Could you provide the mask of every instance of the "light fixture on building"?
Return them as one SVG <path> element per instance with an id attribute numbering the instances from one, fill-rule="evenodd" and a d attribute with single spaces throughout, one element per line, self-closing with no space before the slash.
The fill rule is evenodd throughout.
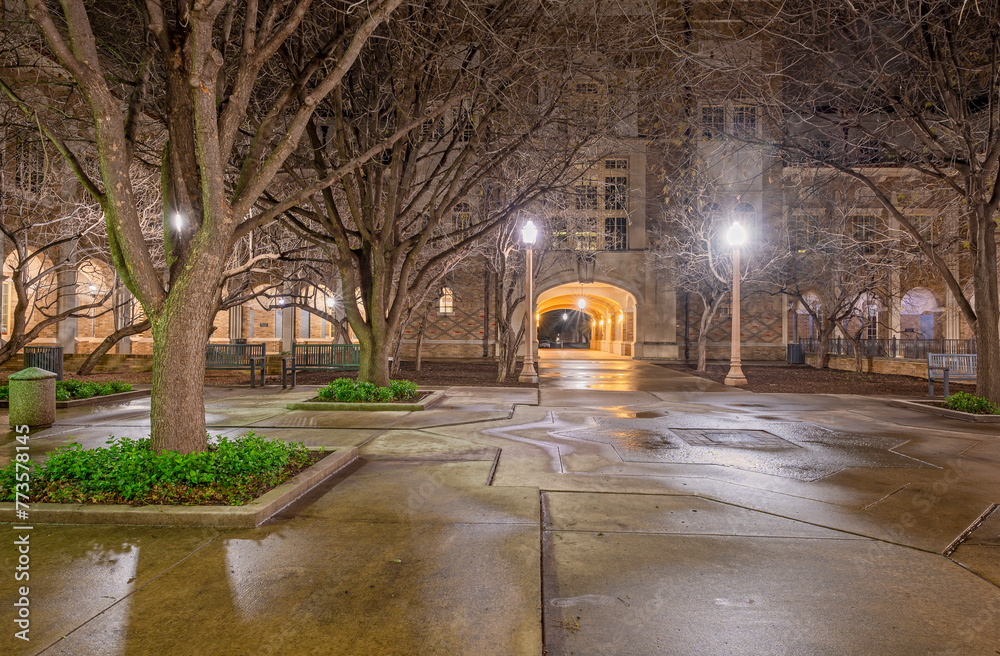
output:
<path id="1" fill-rule="evenodd" d="M 89 287 L 89 291 L 91 295 L 95 294 L 97 290 L 97 288 L 94 284 L 90 284 Z"/>
<path id="2" fill-rule="evenodd" d="M 602 326 L 604 325 L 604 321 L 602 318 L 599 322 L 599 325 Z"/>
<path id="3" fill-rule="evenodd" d="M 577 303 L 577 307 L 581 310 L 585 309 L 587 305 L 587 302 L 585 298 L 580 298 Z"/>
<path id="4" fill-rule="evenodd" d="M 565 311 L 562 315 L 562 320 L 564 321 L 568 320 L 568 313 L 565 313 Z"/>
<path id="5" fill-rule="evenodd" d="M 618 319 L 619 323 L 622 323 L 624 319 L 624 316 L 623 311 L 620 311 Z"/>

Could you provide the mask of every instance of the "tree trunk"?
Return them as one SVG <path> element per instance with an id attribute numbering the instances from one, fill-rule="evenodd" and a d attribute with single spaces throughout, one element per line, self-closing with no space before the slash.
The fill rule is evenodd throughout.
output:
<path id="1" fill-rule="evenodd" d="M 813 367 L 819 369 L 823 369 L 827 368 L 829 363 L 828 344 L 829 338 L 832 330 L 824 329 L 820 329 L 818 336 L 818 348 L 817 359 Z"/>
<path id="2" fill-rule="evenodd" d="M 696 372 L 705 372 L 707 364 L 707 334 L 701 333 L 698 337 L 696 349 L 697 349 L 697 361 Z"/>
<path id="3" fill-rule="evenodd" d="M 164 304 L 162 313 L 152 319 L 153 355 L 151 402 L 151 447 L 155 452 L 172 451 L 187 453 L 203 451 L 207 447 L 204 400 L 205 353 L 209 332 L 215 313 L 214 299 L 207 299 L 207 294 L 191 291 L 192 287 L 201 289 L 200 285 L 188 284 L 188 293 L 180 286 L 174 287 Z"/>
<path id="4" fill-rule="evenodd" d="M 359 367 L 358 380 L 368 382 L 378 386 L 387 386 L 390 380 L 389 361 L 389 345 L 388 340 L 368 339 L 360 339 Z"/>
<path id="5" fill-rule="evenodd" d="M 138 323 L 130 324 L 115 331 L 104 339 L 100 345 L 92 352 L 79 368 L 76 373 L 81 376 L 88 375 L 92 373 L 96 365 L 105 354 L 116 344 L 123 338 L 129 336 L 140 333 L 150 328 L 150 323 L 148 319 Z"/>
<path id="6" fill-rule="evenodd" d="M 992 220 L 986 219 L 979 222 L 981 227 L 974 269 L 974 282 L 976 306 L 976 317 L 975 330 L 977 349 L 977 373 L 976 394 L 995 403 L 1000 403 L 1000 294 L 998 294 L 998 277 L 996 239 L 997 224 Z"/>
<path id="7" fill-rule="evenodd" d="M 417 334 L 415 348 L 415 368 L 416 372 L 420 372 L 422 363 L 422 347 L 423 343 L 425 322 L 423 318 L 421 318 Z"/>

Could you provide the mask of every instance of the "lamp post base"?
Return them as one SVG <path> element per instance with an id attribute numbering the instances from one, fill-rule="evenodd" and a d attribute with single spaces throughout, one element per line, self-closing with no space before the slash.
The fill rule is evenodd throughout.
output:
<path id="1" fill-rule="evenodd" d="M 525 362 L 519 375 L 518 380 L 521 383 L 538 383 L 538 377 L 533 362 Z"/>
<path id="2" fill-rule="evenodd" d="M 743 373 L 740 365 L 732 365 L 730 370 L 724 380 L 724 384 L 728 386 L 742 387 L 747 385 L 747 379 Z"/>

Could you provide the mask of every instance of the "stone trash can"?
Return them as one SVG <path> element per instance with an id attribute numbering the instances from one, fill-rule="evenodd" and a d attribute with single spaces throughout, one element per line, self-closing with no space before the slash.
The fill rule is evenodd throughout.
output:
<path id="1" fill-rule="evenodd" d="M 23 425 L 42 428 L 50 426 L 55 422 L 56 386 L 56 373 L 35 367 L 30 367 L 8 376 L 9 392 L 9 425 L 13 427 Z"/>

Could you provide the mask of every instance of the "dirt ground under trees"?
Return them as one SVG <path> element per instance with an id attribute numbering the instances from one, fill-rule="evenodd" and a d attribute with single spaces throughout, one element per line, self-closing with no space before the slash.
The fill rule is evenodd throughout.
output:
<path id="1" fill-rule="evenodd" d="M 802 365 L 744 365 L 742 369 L 748 381 L 747 390 L 760 393 L 790 393 L 853 394 L 869 396 L 897 396 L 926 397 L 928 393 L 928 380 L 903 375 L 873 374 L 827 369 L 822 370 Z M 729 363 L 723 365 L 708 365 L 705 373 L 695 373 L 693 365 L 675 364 L 660 364 L 667 368 L 699 376 L 722 383 L 729 370 Z M 974 391 L 974 386 L 952 382 L 949 387 L 954 391 Z M 942 384 L 936 382 L 936 393 L 941 394 Z"/>
<path id="2" fill-rule="evenodd" d="M 473 386 L 534 387 L 535 385 L 519 383 L 517 379 L 518 368 L 502 385 L 495 382 L 496 365 L 493 361 L 423 361 L 420 373 L 415 371 L 415 362 L 404 360 L 397 378 L 407 379 L 420 385 L 433 386 Z M 150 384 L 151 372 L 120 371 L 116 372 L 97 372 L 88 376 L 77 376 L 74 371 L 68 370 L 64 373 L 66 378 L 105 382 L 113 380 L 118 380 L 134 384 Z M 212 370 L 205 373 L 204 384 L 222 386 L 249 385 L 249 373 L 245 371 Z M 335 378 L 342 377 L 355 378 L 356 372 L 315 371 L 296 374 L 296 383 L 302 385 L 325 385 Z M 281 384 L 281 375 L 266 375 L 266 382 L 268 386 Z M 6 383 L 7 378 L 13 371 L 0 372 L 0 383 Z"/>
<path id="3" fill-rule="evenodd" d="M 771 365 L 750 365 L 742 366 L 748 381 L 747 390 L 760 393 L 793 393 L 856 394 L 870 396 L 894 396 L 927 397 L 927 380 L 899 375 L 873 374 L 860 374 L 851 371 L 819 370 L 805 366 Z M 413 381 L 422 386 L 474 386 L 535 387 L 517 382 L 517 370 L 500 386 L 495 381 L 496 364 L 491 361 L 469 360 L 465 361 L 424 361 L 420 373 L 415 371 L 415 363 L 405 360 L 397 377 Z M 65 377 L 104 382 L 112 380 L 120 380 L 134 384 L 150 384 L 151 372 L 99 372 L 83 378 L 68 370 Z M 204 379 L 205 385 L 234 386 L 249 385 L 249 373 L 242 371 L 207 371 Z M 699 376 L 722 383 L 729 368 L 728 364 L 709 364 L 706 372 L 699 374 L 694 371 L 694 365 L 660 362 L 659 366 Z M 297 374 L 297 384 L 324 385 L 338 377 L 356 377 L 356 372 L 319 371 Z M 974 391 L 974 385 L 951 383 L 953 391 Z M 267 385 L 281 385 L 281 375 L 267 375 Z M 0 383 L 4 383 L 11 372 L 0 372 Z M 940 394 L 942 386 L 938 383 L 935 390 Z"/>

